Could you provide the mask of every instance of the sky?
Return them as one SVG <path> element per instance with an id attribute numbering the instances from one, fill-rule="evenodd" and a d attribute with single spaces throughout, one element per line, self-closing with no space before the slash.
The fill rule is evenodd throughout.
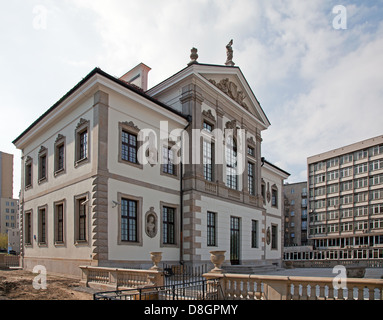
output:
<path id="1" fill-rule="evenodd" d="M 27 127 L 88 74 L 95 66 L 118 78 L 141 62 L 152 68 L 149 74 L 149 88 L 183 69 L 190 60 L 190 48 L 197 47 L 200 63 L 224 64 L 226 60 L 226 45 L 233 38 L 234 61 L 246 78 L 271 123 L 270 127 L 263 132 L 262 156 L 291 174 L 288 183 L 307 181 L 307 157 L 383 134 L 383 0 L 371 1 L 315 0 L 144 0 L 140 1 L 122 0 L 0 0 L 1 7 L 0 16 L 0 151 L 14 154 L 14 197 L 18 197 L 20 186 L 21 153 L 12 143 Z"/>

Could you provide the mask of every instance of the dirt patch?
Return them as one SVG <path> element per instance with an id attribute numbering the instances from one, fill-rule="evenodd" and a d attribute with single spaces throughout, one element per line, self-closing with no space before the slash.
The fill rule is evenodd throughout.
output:
<path id="1" fill-rule="evenodd" d="M 33 280 L 37 275 L 27 271 L 21 270 L 0 270 L 0 300 L 93 300 L 92 291 L 88 288 L 81 287 L 78 280 L 55 276 L 47 275 L 46 290 L 33 288 Z"/>

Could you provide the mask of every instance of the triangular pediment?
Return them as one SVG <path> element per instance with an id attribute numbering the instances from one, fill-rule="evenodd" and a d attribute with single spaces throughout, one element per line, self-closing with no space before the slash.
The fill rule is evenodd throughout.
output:
<path id="1" fill-rule="evenodd" d="M 242 108 L 250 113 L 266 126 L 267 128 L 270 124 L 256 97 L 246 81 L 238 68 L 233 68 L 234 73 L 200 73 L 200 75 L 208 81 L 215 88 L 225 96 L 238 104 Z"/>

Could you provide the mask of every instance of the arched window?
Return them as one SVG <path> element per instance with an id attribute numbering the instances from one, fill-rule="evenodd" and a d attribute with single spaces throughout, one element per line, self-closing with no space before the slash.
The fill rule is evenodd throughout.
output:
<path id="1" fill-rule="evenodd" d="M 227 183 L 226 183 L 229 188 L 237 190 L 238 186 L 237 165 L 237 145 L 235 140 L 233 136 L 229 136 L 226 140 L 226 173 Z"/>

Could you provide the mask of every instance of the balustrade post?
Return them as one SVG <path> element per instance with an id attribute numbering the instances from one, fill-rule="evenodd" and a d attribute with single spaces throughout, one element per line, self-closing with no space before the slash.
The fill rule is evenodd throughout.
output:
<path id="1" fill-rule="evenodd" d="M 119 274 L 118 269 L 114 269 L 116 270 L 110 270 L 109 273 L 109 282 L 108 284 L 112 285 L 117 291 L 119 286 L 119 282 L 118 280 Z"/>
<path id="2" fill-rule="evenodd" d="M 89 285 L 88 286 L 89 280 L 89 270 L 87 266 L 83 267 L 80 267 L 82 271 L 81 280 L 80 282 L 83 286 L 88 287 Z"/>
<path id="3" fill-rule="evenodd" d="M 287 277 L 279 277 L 275 276 L 275 280 L 272 280 L 268 279 L 264 281 L 265 291 L 265 295 L 267 300 L 287 300 L 288 294 L 289 282 L 289 278 Z"/>

